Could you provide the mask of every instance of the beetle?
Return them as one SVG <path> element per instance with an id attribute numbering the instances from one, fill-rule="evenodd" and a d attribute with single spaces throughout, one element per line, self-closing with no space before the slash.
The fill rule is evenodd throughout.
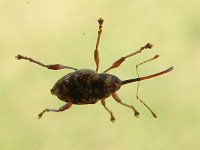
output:
<path id="1" fill-rule="evenodd" d="M 134 111 L 134 115 L 137 117 L 139 116 L 139 112 L 135 108 L 134 106 L 124 103 L 120 98 L 117 93 L 117 92 L 123 85 L 134 82 L 138 82 L 137 93 L 136 97 L 146 106 L 155 118 L 157 117 L 155 113 L 151 110 L 149 106 L 140 99 L 138 95 L 139 85 L 140 81 L 162 75 L 169 72 L 173 70 L 173 66 L 163 71 L 150 75 L 142 77 L 139 77 L 138 71 L 138 67 L 143 64 L 153 60 L 159 57 L 159 55 L 155 55 L 154 57 L 143 62 L 137 65 L 136 66 L 136 70 L 138 77 L 134 79 L 124 80 L 120 80 L 117 76 L 107 73 L 110 70 L 118 67 L 128 58 L 142 52 L 143 50 L 152 48 L 152 44 L 148 43 L 142 47 L 138 50 L 123 57 L 114 62 L 111 66 L 102 73 L 98 73 L 99 67 L 99 53 L 98 49 L 104 20 L 101 17 L 98 21 L 99 27 L 96 45 L 94 52 L 94 60 L 96 64 L 96 70 L 84 69 L 77 69 L 73 67 L 66 66 L 59 64 L 54 64 L 46 65 L 29 57 L 21 55 L 14 56 L 19 60 L 24 59 L 41 66 L 51 70 L 70 69 L 74 70 L 74 72 L 69 73 L 58 80 L 50 91 L 52 94 L 57 96 L 61 100 L 65 102 L 63 106 L 58 109 L 50 109 L 48 108 L 43 110 L 37 117 L 41 118 L 45 112 L 60 112 L 70 108 L 73 104 L 74 105 L 94 104 L 101 100 L 101 103 L 110 115 L 110 119 L 113 123 L 116 120 L 111 110 L 106 106 L 105 99 L 111 96 L 120 104 L 132 109 Z"/>

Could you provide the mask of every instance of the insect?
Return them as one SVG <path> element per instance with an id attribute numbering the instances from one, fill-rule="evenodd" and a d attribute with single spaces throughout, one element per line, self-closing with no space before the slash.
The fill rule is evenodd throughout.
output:
<path id="1" fill-rule="evenodd" d="M 151 108 L 139 98 L 138 93 L 140 81 L 162 75 L 169 72 L 173 70 L 173 66 L 165 70 L 148 76 L 140 77 L 138 71 L 138 67 L 143 64 L 153 60 L 159 57 L 159 55 L 156 55 L 152 58 L 142 62 L 136 66 L 136 70 L 138 77 L 134 79 L 124 80 L 120 80 L 117 76 L 107 73 L 109 71 L 120 66 L 126 59 L 135 55 L 142 52 L 143 50 L 152 48 L 152 44 L 148 43 L 142 47 L 138 50 L 123 57 L 114 62 L 111 66 L 102 73 L 98 73 L 99 67 L 99 53 L 98 48 L 103 26 L 103 21 L 104 21 L 101 17 L 98 21 L 99 27 L 96 45 L 94 52 L 94 60 L 96 64 L 96 70 L 84 69 L 77 69 L 73 67 L 66 66 L 59 64 L 54 64 L 46 65 L 29 57 L 18 55 L 15 57 L 19 60 L 24 59 L 41 66 L 52 70 L 71 69 L 75 71 L 65 75 L 57 81 L 51 90 L 50 89 L 51 94 L 55 95 L 61 100 L 65 102 L 63 106 L 57 109 L 50 109 L 48 108 L 43 110 L 37 117 L 41 118 L 45 112 L 60 112 L 70 108 L 73 105 L 96 104 L 99 100 L 103 106 L 108 112 L 110 115 L 110 120 L 113 122 L 115 118 L 112 112 L 106 105 L 105 99 L 111 96 L 119 103 L 124 106 L 130 108 L 134 111 L 134 114 L 137 118 L 139 115 L 139 113 L 134 106 L 124 103 L 120 98 L 117 93 L 120 88 L 126 84 L 134 82 L 138 82 L 137 90 L 136 95 L 137 99 L 145 105 L 156 119 L 157 115 L 151 110 Z"/>

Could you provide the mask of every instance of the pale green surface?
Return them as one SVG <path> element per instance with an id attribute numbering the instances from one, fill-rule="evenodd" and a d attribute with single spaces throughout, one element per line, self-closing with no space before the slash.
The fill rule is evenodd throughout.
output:
<path id="1" fill-rule="evenodd" d="M 118 1 L 112 0 L 108 1 L 80 0 L 32 0 L 28 1 L 18 0 L 0 0 L 0 62 L 1 66 L 0 85 L 0 150 L 95 150 L 139 150 L 200 150 L 200 110 L 199 80 L 200 52 L 200 1 L 174 0 L 145 0 L 141 1 L 129 0 Z M 37 114 L 46 107 L 56 108 L 64 104 L 55 97 L 51 95 L 49 91 L 57 79 L 71 70 L 51 71 L 24 61 L 18 61 L 13 57 L 18 53 L 33 57 L 45 63 L 59 63 L 79 68 L 94 68 L 93 55 L 97 33 L 97 19 L 102 16 L 105 20 L 100 47 L 101 71 L 110 65 L 115 60 L 121 56 L 127 54 L 148 42 L 154 43 L 154 48 L 127 60 L 119 69 L 109 71 L 123 79 L 136 77 L 135 68 L 136 64 L 157 54 L 161 56 L 158 60 L 145 65 L 140 70 L 140 74 L 147 75 L 174 66 L 174 71 L 161 77 L 143 82 L 141 88 L 140 94 L 158 115 L 158 119 L 154 119 L 145 107 L 135 99 L 136 84 L 131 84 L 124 87 L 118 92 L 123 101 L 134 105 L 140 111 L 141 115 L 139 119 L 135 118 L 132 111 L 118 104 L 109 97 L 107 105 L 114 113 L 117 119 L 114 125 L 109 120 L 109 116 L 100 103 L 96 105 L 76 106 L 62 113 L 47 113 L 41 120 L 37 120 Z"/>

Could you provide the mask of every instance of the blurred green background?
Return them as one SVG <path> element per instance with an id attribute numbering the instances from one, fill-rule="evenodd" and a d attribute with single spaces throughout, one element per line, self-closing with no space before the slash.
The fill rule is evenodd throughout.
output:
<path id="1" fill-rule="evenodd" d="M 112 150 L 130 150 L 134 149 L 151 150 L 186 150 L 190 149 L 195 150 L 200 149 L 200 96 L 199 92 L 200 70 L 200 0 L 145 0 L 141 1 L 131 0 L 116 1 L 112 0 L 107 1 L 81 0 L 0 0 L 0 62 L 1 66 L 0 85 L 0 150 L 67 150 Z M 174 65 L 174 71 L 162 76 L 141 83 L 140 96 L 157 114 L 158 118 L 154 119 L 146 108 L 135 98 L 136 84 L 129 84 L 120 89 L 118 93 L 123 101 L 129 104 L 133 104 L 139 111 L 141 115 L 138 119 L 134 117 L 133 111 L 118 104 L 111 98 L 107 98 L 107 105 L 113 112 L 117 120 L 114 124 L 109 121 L 110 117 L 99 102 L 95 105 L 75 106 L 68 110 L 61 113 L 47 113 L 41 120 L 37 120 L 37 114 L 47 107 L 54 108 L 60 107 L 63 103 L 50 94 L 50 90 L 56 81 L 62 76 L 72 71 L 70 70 L 51 71 L 26 61 L 18 61 L 13 57 L 19 53 L 34 58 L 44 63 L 58 63 L 79 68 L 95 68 L 93 56 L 97 34 L 98 25 L 97 20 L 100 16 L 105 20 L 99 49 L 100 53 L 100 71 L 104 70 L 120 57 L 132 52 L 148 42 L 155 44 L 153 48 L 129 59 L 118 68 L 109 72 L 123 79 L 136 78 L 135 65 L 158 54 L 162 57 L 139 68 L 142 76 L 161 71 Z"/>

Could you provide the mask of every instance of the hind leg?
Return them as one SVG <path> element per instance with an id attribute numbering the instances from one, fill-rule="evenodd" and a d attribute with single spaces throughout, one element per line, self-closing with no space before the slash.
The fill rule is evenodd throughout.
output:
<path id="1" fill-rule="evenodd" d="M 77 69 L 72 67 L 66 66 L 59 64 L 53 64 L 47 65 L 40 62 L 29 57 L 24 56 L 20 55 L 15 56 L 16 59 L 21 60 L 22 59 L 27 60 L 31 62 L 46 68 L 49 69 L 53 70 L 68 69 L 79 70 Z"/>
<path id="2" fill-rule="evenodd" d="M 50 109 L 48 108 L 42 111 L 38 116 L 39 120 L 43 115 L 44 113 L 52 111 L 50 112 L 58 112 L 63 111 L 70 108 L 72 105 L 72 103 L 67 103 L 58 109 Z"/>

